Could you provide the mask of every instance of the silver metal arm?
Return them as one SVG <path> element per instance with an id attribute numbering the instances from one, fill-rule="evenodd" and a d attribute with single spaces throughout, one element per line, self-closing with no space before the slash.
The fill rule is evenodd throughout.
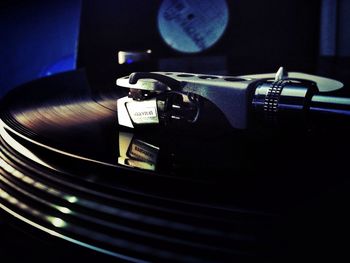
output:
<path id="1" fill-rule="evenodd" d="M 120 125 L 132 128 L 148 124 L 161 124 L 164 120 L 175 119 L 185 119 L 189 122 L 196 120 L 200 111 L 200 100 L 207 100 L 216 106 L 226 118 L 233 129 L 247 129 L 249 121 L 249 115 L 252 109 L 263 114 L 266 118 L 275 118 L 278 112 L 298 111 L 302 112 L 309 104 L 313 95 L 341 89 L 344 85 L 338 81 L 318 76 L 295 72 L 288 73 L 281 67 L 276 74 L 265 74 L 238 76 L 239 77 L 197 74 L 177 72 L 138 72 L 126 77 L 120 78 L 116 81 L 117 86 L 129 89 L 129 96 L 118 99 L 118 120 Z"/>

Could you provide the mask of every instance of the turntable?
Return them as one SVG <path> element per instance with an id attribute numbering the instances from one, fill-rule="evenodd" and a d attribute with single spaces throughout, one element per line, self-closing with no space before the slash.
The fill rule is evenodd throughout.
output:
<path id="1" fill-rule="evenodd" d="M 75 253 L 71 260 L 84 260 L 92 256 L 95 260 L 130 262 L 215 262 L 250 261 L 265 262 L 347 256 L 341 238 L 349 232 L 347 212 L 349 178 L 347 172 L 348 123 L 332 119 L 329 126 L 316 122 L 306 128 L 282 125 L 277 127 L 258 123 L 251 129 L 239 129 L 219 110 L 207 104 L 210 114 L 205 116 L 223 125 L 190 130 L 186 125 L 178 127 L 128 127 L 120 123 L 121 98 L 129 97 L 139 102 L 139 91 L 131 96 L 128 89 L 133 85 L 126 76 L 133 72 L 174 72 L 191 73 L 191 77 L 222 75 L 252 78 L 245 75 L 255 71 L 238 72 L 235 61 L 236 53 L 226 53 L 231 30 L 235 31 L 232 4 L 227 1 L 218 1 L 217 11 L 223 15 L 215 21 L 222 30 L 209 38 L 209 46 L 204 45 L 198 35 L 191 35 L 200 43 L 195 46 L 171 41 L 170 24 L 161 24 L 158 29 L 147 34 L 141 30 L 141 36 L 134 37 L 134 29 L 139 27 L 139 22 L 123 16 L 133 3 L 139 5 L 133 17 L 150 15 L 152 21 L 143 22 L 154 25 L 158 10 L 174 16 L 175 11 L 167 6 L 196 1 L 165 1 L 148 5 L 135 1 L 118 6 L 120 15 L 112 26 L 119 28 L 122 38 L 113 35 L 108 42 L 97 28 L 111 19 L 116 4 L 108 1 L 102 7 L 94 1 L 85 1 L 83 5 L 81 44 L 79 61 L 85 68 L 39 79 L 15 88 L 1 101 L 0 130 L 0 207 L 8 222 L 50 244 L 57 244 L 49 253 Z M 95 34 L 100 34 L 98 45 L 103 46 L 98 54 L 90 51 L 97 46 L 89 42 L 92 38 L 91 21 L 86 18 L 100 12 L 105 14 L 94 21 Z M 298 63 L 303 64 L 298 70 L 308 72 L 314 63 L 295 62 L 291 56 L 285 56 L 286 66 L 293 69 Z M 193 12 L 186 19 L 193 20 L 197 13 Z M 188 117 L 193 121 L 191 103 Z M 242 71 L 252 63 L 243 63 Z M 143 33 L 147 41 L 140 42 Z M 312 4 L 305 4 L 305 8 L 312 8 Z M 276 78 L 283 79 L 281 71 Z M 306 48 L 301 53 L 310 54 Z M 241 2 L 237 7 L 246 8 Z M 210 60 L 213 64 L 202 64 Z"/>

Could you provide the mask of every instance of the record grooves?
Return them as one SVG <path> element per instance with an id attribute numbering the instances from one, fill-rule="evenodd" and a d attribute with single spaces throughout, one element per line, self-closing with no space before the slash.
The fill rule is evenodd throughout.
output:
<path id="1" fill-rule="evenodd" d="M 340 262 L 350 259 L 347 238 L 350 234 L 349 124 L 349 50 L 345 48 L 349 33 L 343 25 L 347 14 L 345 1 L 281 1 L 206 1 L 208 0 L 104 1 L 85 0 L 56 6 L 44 2 L 34 4 L 15 4 L 4 11 L 27 14 L 18 21 L 17 16 L 0 30 L 8 34 L 4 47 L 6 61 L 3 91 L 31 75 L 38 77 L 38 67 L 45 66 L 40 78 L 12 89 L 0 102 L 0 227 L 1 231 L 0 256 L 10 261 L 61 262 L 290 262 L 325 260 Z M 71 16 L 57 27 L 49 26 L 62 14 Z M 76 63 L 78 69 L 55 74 Z M 18 232 L 35 238 L 23 238 Z M 295 19 L 285 19 L 295 13 Z M 26 41 L 16 41 L 24 36 Z M 76 26 L 71 21 L 75 16 Z"/>
<path id="2" fill-rule="evenodd" d="M 243 207 L 239 202 L 224 199 L 231 194 L 220 196 L 213 184 L 184 176 L 179 178 L 174 174 L 169 175 L 120 166 L 116 161 L 118 157 L 116 118 L 115 112 L 97 103 L 92 98 L 81 96 L 89 93 L 82 74 L 78 71 L 37 81 L 15 91 L 7 97 L 3 105 L 1 134 L 0 175 L 1 205 L 4 210 L 35 228 L 64 239 L 128 261 L 202 262 L 244 260 L 269 257 L 271 249 L 276 246 L 275 234 L 276 216 L 271 213 L 249 206 Z M 24 101 L 19 96 L 24 89 L 33 94 L 41 93 L 42 97 Z M 48 85 L 57 88 L 49 92 L 45 89 Z M 60 87 L 60 78 L 64 80 L 64 85 Z M 212 195 L 205 194 L 212 189 Z"/>

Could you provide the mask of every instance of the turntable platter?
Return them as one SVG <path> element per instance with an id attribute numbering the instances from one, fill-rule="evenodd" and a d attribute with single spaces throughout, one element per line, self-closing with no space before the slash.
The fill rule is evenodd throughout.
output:
<path id="1" fill-rule="evenodd" d="M 300 136 L 283 143 L 290 151 L 283 151 L 283 155 L 276 154 L 276 149 L 280 149 L 282 135 L 272 136 L 232 132 L 206 136 L 179 134 L 153 130 L 135 133 L 117 127 L 116 98 L 122 95 L 119 90 L 95 96 L 91 91 L 83 71 L 73 71 L 31 82 L 16 89 L 2 100 L 0 128 L 1 143 L 0 162 L 0 208 L 16 219 L 50 235 L 126 261 L 207 262 L 230 262 L 234 259 L 249 260 L 253 258 L 268 259 L 281 255 L 287 250 L 286 240 L 301 240 L 295 236 L 310 225 L 301 220 L 311 193 L 314 198 L 331 182 L 325 173 L 330 166 L 323 167 L 325 172 L 305 177 L 305 173 L 317 170 L 313 165 L 308 165 L 314 160 L 322 160 L 322 154 L 310 155 L 310 146 L 318 140 L 300 141 Z M 316 189 L 314 180 L 317 175 L 318 180 Z M 303 232 L 306 241 L 309 233 Z M 298 174 L 303 165 L 304 173 Z M 339 182 L 341 177 L 332 179 Z M 332 147 L 325 142 L 324 147 Z M 293 220 L 287 219 L 292 215 Z"/>

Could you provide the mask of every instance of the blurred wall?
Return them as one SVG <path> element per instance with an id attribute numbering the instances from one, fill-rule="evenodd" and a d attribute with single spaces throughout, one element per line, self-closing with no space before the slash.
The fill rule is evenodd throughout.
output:
<path id="1" fill-rule="evenodd" d="M 320 56 L 331 56 L 350 57 L 350 0 L 323 0 L 321 7 L 320 35 Z"/>
<path id="2" fill-rule="evenodd" d="M 350 28 L 349 24 L 350 0 L 342 0 L 284 1 L 283 8 L 276 4 L 278 0 L 266 2 L 256 1 L 229 1 L 236 13 L 232 18 L 230 30 L 234 33 L 234 38 L 227 39 L 207 53 L 220 49 L 224 49 L 223 44 L 227 42 L 230 49 L 224 52 L 233 58 L 232 63 L 233 73 L 262 72 L 274 70 L 277 65 L 289 65 L 286 61 L 288 56 L 292 58 L 290 69 L 295 70 L 306 70 L 302 66 L 309 61 L 304 53 L 300 52 L 302 48 L 312 51 L 311 57 L 323 56 L 327 59 L 318 61 L 318 74 L 325 75 L 344 80 L 350 75 L 348 69 L 350 53 Z M 44 1 L 40 0 L 29 1 L 19 0 L 0 1 L 0 96 L 13 87 L 36 78 L 75 68 L 78 35 L 80 24 L 81 0 Z M 152 6 L 156 6 L 162 0 L 153 0 L 149 2 L 132 0 L 126 1 L 108 0 L 102 1 L 84 0 L 85 8 L 85 15 L 82 21 L 83 37 L 81 37 L 81 58 L 85 58 L 81 66 L 93 67 L 92 73 L 97 72 L 102 68 L 97 62 L 102 58 L 104 53 L 111 52 L 104 56 L 114 60 L 117 48 L 134 48 L 133 44 L 145 45 L 145 39 L 149 38 L 149 43 L 153 45 L 155 50 L 159 53 L 166 49 L 155 30 L 147 31 L 147 25 L 152 23 L 156 16 L 145 19 L 135 19 L 128 14 L 134 2 L 142 3 L 144 7 L 133 10 L 145 16 L 146 11 Z M 276 23 L 277 17 L 266 15 L 266 12 L 276 13 L 274 9 L 292 14 L 298 11 L 305 16 L 298 15 L 299 19 L 297 24 L 295 19 L 283 19 L 289 27 L 285 28 L 283 23 Z M 284 41 L 279 38 L 278 45 L 273 45 L 267 41 L 258 41 L 263 36 L 271 40 L 276 32 L 283 33 Z M 143 30 L 127 30 L 125 23 L 129 18 L 135 28 L 143 27 Z M 265 21 L 257 24 L 255 20 L 245 19 L 248 14 L 255 18 L 262 16 L 256 21 Z M 302 26 L 310 28 L 303 33 L 296 30 Z M 253 2 L 260 7 L 250 11 Z M 311 18 L 312 22 L 304 22 L 303 17 Z M 296 53 L 290 52 L 290 48 L 300 50 Z M 177 56 L 176 52 L 162 55 Z M 310 39 L 315 41 L 299 41 L 302 39 Z M 318 9 L 318 3 L 321 3 L 321 10 Z M 302 4 L 305 8 L 296 8 Z M 103 62 L 104 67 L 109 63 Z M 302 43 L 308 43 L 305 47 Z M 297 36 L 294 31 L 299 32 Z M 247 55 L 251 54 L 248 60 Z"/>
<path id="3" fill-rule="evenodd" d="M 322 0 L 320 26 L 320 56 L 318 64 L 318 74 L 320 75 L 327 76 L 342 81 L 345 85 L 346 89 L 343 89 L 344 95 L 350 96 L 350 0 Z"/>
<path id="4" fill-rule="evenodd" d="M 10 89 L 20 84 L 34 79 L 39 77 L 74 68 L 75 62 L 80 15 L 81 0 L 47 1 L 17 1 L 0 2 L 0 96 L 2 96 Z"/>

